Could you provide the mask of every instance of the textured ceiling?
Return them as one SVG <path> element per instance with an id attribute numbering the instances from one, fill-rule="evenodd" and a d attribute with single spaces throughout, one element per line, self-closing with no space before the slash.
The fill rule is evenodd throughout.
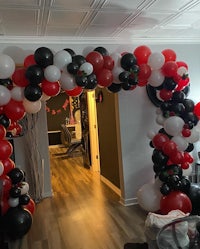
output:
<path id="1" fill-rule="evenodd" d="M 49 39 L 61 37 L 61 39 L 72 39 L 76 40 L 93 39 L 123 40 L 130 41 L 136 39 L 150 39 L 191 41 L 200 42 L 200 1 L 194 0 L 114 0 L 20 0 L 0 0 L 0 31 L 1 39 L 9 37 L 24 37 L 31 38 L 33 37 Z"/>

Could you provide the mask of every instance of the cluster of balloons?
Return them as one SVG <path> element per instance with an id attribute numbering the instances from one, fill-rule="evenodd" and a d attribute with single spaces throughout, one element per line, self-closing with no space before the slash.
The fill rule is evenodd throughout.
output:
<path id="1" fill-rule="evenodd" d="M 184 62 L 176 60 L 176 53 L 170 49 L 166 49 L 160 52 L 152 52 L 148 46 L 143 45 L 137 47 L 131 52 L 114 53 L 110 54 L 104 47 L 97 47 L 85 56 L 77 55 L 72 49 L 67 48 L 54 53 L 48 47 L 39 47 L 36 51 L 25 58 L 22 67 L 16 68 L 11 56 L 0 54 L 0 177 L 4 187 L 4 196 L 1 202 L 1 214 L 9 219 L 9 214 L 14 223 L 8 230 L 15 226 L 22 218 L 27 219 L 27 228 L 29 228 L 31 221 L 23 211 L 29 209 L 27 205 L 34 206 L 32 200 L 27 193 L 19 193 L 20 182 L 13 182 L 12 173 L 23 174 L 20 170 L 16 168 L 10 157 L 12 153 L 12 146 L 6 139 L 6 135 L 11 134 L 15 136 L 20 135 L 22 131 L 20 121 L 27 113 L 36 114 L 41 108 L 41 101 L 45 101 L 63 91 L 68 95 L 74 97 L 78 96 L 84 91 L 90 91 L 97 87 L 106 88 L 109 92 L 116 93 L 122 90 L 132 90 L 138 87 L 146 87 L 148 95 L 158 107 L 156 122 L 163 127 L 157 133 L 149 131 L 150 145 L 153 149 L 152 158 L 156 181 L 145 185 L 138 191 L 138 202 L 145 210 L 154 211 L 160 210 L 164 214 L 173 209 L 180 209 L 188 213 L 194 208 L 191 191 L 191 184 L 187 177 L 191 172 L 191 166 L 193 159 L 190 153 L 195 148 L 193 144 L 199 140 L 200 103 L 195 104 L 187 96 L 189 89 L 188 65 Z"/>
<path id="2" fill-rule="evenodd" d="M 154 203 L 148 199 L 144 200 L 145 191 L 148 189 L 143 186 L 138 192 L 138 197 L 140 205 L 145 209 L 149 211 L 159 211 L 163 214 L 166 214 L 172 210 L 179 209 L 186 213 L 189 213 L 196 209 L 195 204 L 192 197 L 195 190 L 191 188 L 191 183 L 188 177 L 192 172 L 192 164 L 194 160 L 191 154 L 194 148 L 194 143 L 200 140 L 200 129 L 199 125 L 200 115 L 200 103 L 195 104 L 192 100 L 187 98 L 189 88 L 188 65 L 184 62 L 176 62 L 176 53 L 172 50 L 167 49 L 159 53 L 152 53 L 148 59 L 154 58 L 152 74 L 160 72 L 160 80 L 157 76 L 152 82 L 152 75 L 151 73 L 149 86 L 147 91 L 150 98 L 159 108 L 157 110 L 156 123 L 161 126 L 159 132 L 149 131 L 148 136 L 150 140 L 150 145 L 153 149 L 152 159 L 155 176 L 159 184 L 152 183 L 147 185 L 152 187 L 154 195 Z"/>
<path id="3" fill-rule="evenodd" d="M 14 161 L 10 157 L 13 151 L 12 145 L 6 138 L 6 130 L 4 126 L 0 124 L 0 175 L 1 193 L 0 212 L 1 222 L 4 231 L 12 238 L 19 238 L 26 234 L 30 228 L 32 223 L 32 215 L 35 209 L 35 204 L 33 200 L 28 193 L 29 189 L 29 185 L 25 180 L 25 173 L 20 169 L 16 167 Z M 21 215 L 16 215 L 16 211 L 19 214 Z"/>

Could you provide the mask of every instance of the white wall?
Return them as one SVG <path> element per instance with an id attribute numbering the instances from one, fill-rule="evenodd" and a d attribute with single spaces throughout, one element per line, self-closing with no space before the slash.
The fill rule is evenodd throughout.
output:
<path id="1" fill-rule="evenodd" d="M 153 165 L 151 160 L 152 150 L 149 144 L 149 140 L 146 135 L 149 130 L 155 129 L 156 131 L 160 128 L 155 122 L 155 111 L 156 109 L 149 100 L 146 93 L 145 88 L 139 88 L 139 87 L 132 91 L 121 91 L 119 94 L 119 99 L 120 123 L 122 148 L 123 168 L 121 171 L 121 177 L 122 201 L 126 204 L 131 204 L 136 202 L 136 194 L 138 189 L 145 183 L 149 181 L 153 178 Z M 126 51 L 131 52 L 138 46 L 144 44 L 125 45 L 87 44 L 82 45 L 78 44 L 73 45 L 71 44 L 41 44 L 28 44 L 24 43 L 14 44 L 4 44 L 2 43 L 0 47 L 1 52 L 8 54 L 18 63 L 22 63 L 24 58 L 38 48 L 38 47 L 45 46 L 55 51 L 65 48 L 71 48 L 78 54 L 85 55 L 97 46 L 104 46 L 110 53 L 115 52 L 122 52 Z M 189 74 L 191 81 L 191 90 L 189 96 L 189 98 L 197 102 L 200 97 L 200 84 L 199 80 L 200 58 L 199 53 L 200 45 L 187 45 L 169 44 L 155 45 L 144 42 L 147 45 L 154 51 L 160 52 L 164 49 L 169 48 L 173 49 L 177 54 L 177 60 L 185 61 L 189 66 Z M 47 184 L 46 192 L 51 191 L 49 183 L 49 172 L 48 170 L 45 176 Z M 46 132 L 45 126 L 39 128 L 44 130 L 40 132 Z M 45 116 L 43 120 L 40 121 L 46 123 Z M 46 167 L 49 167 L 47 158 Z"/>

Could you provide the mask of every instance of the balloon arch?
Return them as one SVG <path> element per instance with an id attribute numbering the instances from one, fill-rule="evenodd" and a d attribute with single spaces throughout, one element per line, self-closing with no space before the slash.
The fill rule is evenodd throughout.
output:
<path id="1" fill-rule="evenodd" d="M 156 122 L 163 127 L 157 133 L 149 132 L 150 145 L 153 150 L 152 158 L 155 181 L 140 188 L 137 194 L 139 205 L 145 210 L 165 214 L 174 209 L 179 209 L 186 213 L 194 213 L 200 210 L 196 200 L 200 191 L 197 185 L 190 182 L 189 177 L 194 159 L 191 154 L 194 148 L 194 143 L 199 140 L 200 103 L 195 104 L 192 100 L 187 98 L 190 82 L 188 72 L 188 65 L 183 61 L 177 61 L 176 54 L 172 49 L 166 49 L 160 52 L 152 52 L 148 46 L 142 45 L 135 48 L 133 52 L 126 52 L 110 54 L 104 47 L 97 47 L 85 56 L 75 54 L 73 50 L 69 48 L 53 53 L 48 47 L 39 47 L 34 53 L 27 56 L 21 67 L 16 67 L 14 62 L 10 56 L 4 54 L 0 54 L 0 180 L 2 184 L 1 193 L 1 217 L 6 225 L 6 232 L 13 238 L 20 238 L 30 229 L 35 206 L 34 200 L 28 195 L 29 187 L 22 170 L 16 167 L 14 161 L 10 158 L 13 150 L 12 145 L 7 139 L 7 135 L 19 136 L 23 130 L 20 121 L 27 113 L 36 114 L 41 108 L 41 102 L 57 95 L 62 91 L 71 96 L 78 96 L 84 91 L 90 91 L 97 87 L 106 88 L 109 92 L 114 93 L 121 91 L 131 91 L 138 87 L 146 87 L 149 98 L 158 107 Z"/>

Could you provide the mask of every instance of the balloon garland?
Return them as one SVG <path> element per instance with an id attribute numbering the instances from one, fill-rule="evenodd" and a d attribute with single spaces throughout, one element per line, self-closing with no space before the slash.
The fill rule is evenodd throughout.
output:
<path id="1" fill-rule="evenodd" d="M 57 95 L 63 90 L 70 97 L 77 97 L 84 91 L 90 91 L 97 87 L 106 88 L 109 92 L 116 93 L 122 90 L 131 91 L 138 87 L 146 87 L 148 95 L 158 108 L 156 122 L 163 127 L 157 133 L 149 132 L 150 144 L 153 150 L 152 158 L 156 181 L 150 184 L 146 184 L 138 190 L 138 204 L 147 211 L 159 211 L 164 215 L 173 209 L 180 209 L 185 212 L 191 212 L 194 207 L 194 190 L 190 191 L 192 186 L 186 173 L 190 169 L 193 159 L 190 153 L 195 148 L 193 144 L 199 140 L 199 131 L 198 127 L 200 115 L 200 102 L 195 105 L 192 100 L 186 98 L 189 86 L 188 67 L 184 61 L 176 61 L 176 53 L 170 49 L 166 49 L 161 52 L 152 52 L 148 46 L 143 45 L 138 47 L 132 52 L 115 53 L 111 54 L 103 47 L 98 47 L 84 56 L 76 54 L 72 49 L 68 48 L 59 51 L 54 54 L 48 47 L 39 47 L 36 51 L 25 58 L 22 67 L 17 68 L 12 58 L 4 54 L 0 54 L 0 180 L 2 184 L 1 215 L 5 223 L 12 224 L 5 228 L 11 238 L 18 238 L 27 233 L 31 226 L 35 206 L 34 202 L 28 194 L 28 184 L 24 179 L 24 172 L 16 167 L 14 162 L 10 158 L 13 149 L 11 144 L 7 139 L 6 135 L 9 131 L 14 137 L 21 134 L 22 128 L 19 122 L 27 113 L 36 114 L 41 108 L 41 102 Z"/>

